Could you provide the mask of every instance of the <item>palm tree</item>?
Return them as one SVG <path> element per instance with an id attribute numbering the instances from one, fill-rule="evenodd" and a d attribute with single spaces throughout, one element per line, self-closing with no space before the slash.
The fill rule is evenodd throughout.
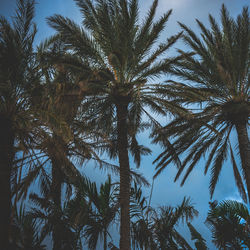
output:
<path id="1" fill-rule="evenodd" d="M 51 174 L 52 178 L 51 189 L 52 201 L 59 211 L 62 205 L 62 185 L 66 178 L 72 178 L 73 175 L 75 180 L 78 175 L 80 175 L 75 167 L 69 159 L 71 158 L 80 147 L 75 138 L 76 131 L 72 129 L 77 110 L 81 101 L 82 97 L 79 93 L 79 87 L 75 83 L 74 78 L 70 77 L 70 72 L 60 65 L 59 63 L 55 64 L 51 55 L 53 52 L 53 57 L 63 56 L 65 54 L 64 47 L 56 37 L 51 37 L 53 38 L 40 45 L 38 52 L 42 70 L 45 76 L 46 74 L 45 92 L 41 98 L 45 104 L 45 110 L 59 120 L 61 124 L 65 124 L 69 133 L 64 134 L 66 132 L 60 128 L 63 126 L 55 126 L 49 122 L 48 127 L 51 133 L 44 133 L 44 136 L 38 146 L 39 149 L 46 154 L 50 161 L 51 165 Z M 62 249 L 63 239 L 61 232 L 60 224 L 53 226 L 53 230 L 52 234 L 53 240 L 53 249 L 58 250 Z M 82 142 L 83 148 L 81 148 L 81 152 L 84 157 L 83 161 L 90 157 L 92 149 Z M 54 214 L 59 216 L 57 220 L 60 220 L 61 213 L 59 212 Z M 53 72 L 53 74 L 49 74 L 48 71 Z"/>
<path id="2" fill-rule="evenodd" d="M 160 207 L 156 214 L 153 218 L 154 224 L 154 232 L 159 249 L 179 249 L 179 247 L 186 249 L 192 249 L 186 241 L 176 229 L 175 227 L 177 226 L 179 222 L 184 221 L 188 222 L 198 215 L 198 211 L 192 205 L 189 198 L 184 198 L 181 205 L 174 207 L 169 206 L 165 207 Z"/>
<path id="3" fill-rule="evenodd" d="M 182 182 L 182 186 L 185 181 L 203 155 L 206 155 L 205 174 L 211 165 L 210 195 L 213 195 L 223 164 L 227 158 L 231 158 L 236 183 L 244 201 L 248 201 L 245 189 L 246 184 L 248 195 L 248 199 L 250 202 L 250 147 L 247 129 L 250 111 L 249 99 L 250 27 L 248 7 L 243 8 L 242 12 L 235 20 L 231 18 L 225 6 L 222 4 L 221 13 L 221 27 L 210 14 L 209 18 L 211 29 L 206 28 L 198 19 L 197 22 L 201 30 L 201 38 L 193 31 L 185 25 L 180 23 L 180 25 L 184 31 L 183 39 L 195 56 L 187 55 L 172 72 L 172 73 L 186 81 L 184 83 L 172 81 L 169 86 L 165 91 L 176 100 L 188 105 L 186 113 L 182 116 L 178 117 L 162 129 L 156 141 L 162 141 L 162 137 L 173 137 L 176 139 L 173 143 L 172 148 L 167 148 L 157 159 L 157 175 L 171 162 L 175 160 L 174 156 L 178 155 L 184 152 L 188 152 L 185 156 L 183 163 L 179 169 L 175 180 L 177 180 L 182 172 L 187 166 L 187 170 Z M 238 145 L 241 162 L 242 171 L 240 171 L 235 158 L 231 141 L 231 135 L 235 129 L 238 139 Z"/>
<path id="4" fill-rule="evenodd" d="M 79 80 L 84 89 L 88 90 L 90 95 L 83 104 L 88 107 L 89 115 L 99 129 L 106 129 L 107 133 L 115 126 L 120 172 L 120 204 L 121 208 L 120 239 L 120 249 L 130 249 L 129 195 L 130 191 L 130 168 L 128 152 L 131 143 L 137 144 L 136 135 L 140 123 L 142 126 L 142 113 L 149 115 L 144 107 L 148 107 L 157 113 L 162 113 L 162 96 L 157 94 L 157 84 L 149 84 L 149 80 L 156 79 L 164 73 L 168 72 L 176 58 L 170 58 L 162 57 L 167 50 L 171 47 L 180 36 L 179 34 L 162 43 L 153 51 L 152 50 L 172 11 L 167 12 L 157 22 L 153 23 L 158 1 L 155 0 L 144 22 L 140 25 L 138 21 L 138 0 L 128 1 L 124 0 L 116 1 L 109 0 L 99 1 L 90 1 L 76 0 L 83 17 L 83 27 L 79 26 L 71 20 L 58 15 L 49 18 L 48 22 L 58 33 L 65 44 L 75 56 L 74 62 L 65 60 L 65 65 L 79 71 Z M 169 102 L 169 110 L 175 111 L 175 102 Z"/>
<path id="5" fill-rule="evenodd" d="M 60 247 L 61 250 L 75 250 L 81 249 L 81 244 L 79 232 L 72 227 L 71 223 L 71 219 L 68 215 L 68 204 L 66 199 L 59 206 L 51 191 L 54 189 L 52 181 L 43 184 L 41 191 L 41 195 L 34 193 L 29 194 L 29 201 L 36 205 L 32 207 L 29 212 L 29 216 L 30 216 L 40 223 L 40 227 L 41 233 L 44 238 L 51 234 L 53 239 L 53 249 L 57 249 Z"/>
<path id="6" fill-rule="evenodd" d="M 206 220 L 206 224 L 208 225 L 212 232 L 213 241 L 219 249 L 245 249 L 250 247 L 250 215 L 247 206 L 242 203 L 235 201 L 231 200 L 227 200 L 219 203 L 215 201 L 210 203 L 210 209 Z"/>
<path id="7" fill-rule="evenodd" d="M 130 203 L 131 231 L 132 245 L 133 249 L 157 249 L 157 247 L 156 243 L 154 239 L 153 230 L 153 223 L 150 216 L 154 210 L 148 203 L 147 199 L 143 195 L 141 187 L 139 187 L 135 182 L 134 184 L 131 188 L 131 192 L 130 197 L 131 200 Z"/>
<path id="8" fill-rule="evenodd" d="M 50 194 L 54 204 L 59 211 L 62 205 L 62 187 L 63 183 L 67 184 L 69 189 L 71 188 L 69 183 L 76 183 L 81 175 L 73 163 L 77 159 L 80 166 L 85 161 L 92 159 L 96 160 L 101 166 L 107 164 L 99 159 L 93 148 L 98 148 L 99 143 L 95 141 L 96 135 L 81 123 L 77 119 L 77 112 L 80 104 L 84 96 L 78 85 L 70 68 L 65 68 L 59 61 L 68 56 L 64 48 L 65 47 L 60 41 L 57 36 L 49 38 L 39 45 L 36 55 L 36 58 L 39 63 L 39 67 L 46 82 L 41 82 L 39 90 L 36 95 L 33 105 L 44 111 L 39 118 L 43 121 L 38 138 L 32 145 L 35 153 L 21 163 L 27 167 L 27 159 L 31 164 L 28 173 L 19 185 L 19 195 L 26 194 L 31 183 L 39 176 L 41 187 L 41 191 L 50 180 L 49 174 L 51 177 L 51 183 Z M 53 250 L 62 249 L 63 237 L 61 233 L 60 224 L 52 226 Z M 60 214 L 58 211 L 54 216 L 58 215 L 60 220 Z M 79 125 L 83 131 L 79 131 Z"/>
<path id="9" fill-rule="evenodd" d="M 25 205 L 24 207 L 22 203 L 19 208 L 15 207 L 15 212 L 14 219 L 12 222 L 11 227 L 12 227 L 10 240 L 11 238 L 11 245 L 12 249 L 21 250 L 44 250 L 46 249 L 44 244 L 42 244 L 44 237 L 45 236 L 40 233 L 39 234 L 40 229 L 39 226 L 38 221 L 30 216 L 25 209 Z"/>
<path id="10" fill-rule="evenodd" d="M 188 224 L 194 217 L 198 215 L 198 212 L 191 203 L 190 198 L 185 197 L 180 205 L 175 207 L 171 206 L 162 206 L 156 209 L 149 206 L 145 197 L 143 197 L 141 189 L 135 185 L 131 190 L 132 206 L 131 213 L 132 219 L 131 217 L 132 224 L 131 231 L 133 247 L 135 249 L 192 249 L 181 234 L 177 230 L 176 228 L 180 222 L 184 222 L 184 221 Z"/>
<path id="11" fill-rule="evenodd" d="M 81 181 L 76 185 L 74 185 L 76 192 L 74 199 L 71 200 L 69 204 L 69 209 L 71 216 L 70 216 L 74 226 L 80 228 L 83 236 L 85 238 L 88 245 L 88 249 L 96 249 L 97 243 L 100 237 L 103 239 L 103 249 L 107 250 L 107 240 L 110 235 L 108 231 L 110 226 L 114 221 L 119 209 L 117 198 L 117 189 L 115 185 L 111 183 L 110 175 L 106 182 L 100 186 L 100 190 L 98 192 L 97 186 L 95 182 L 91 182 L 84 177 L 82 177 Z"/>
<path id="12" fill-rule="evenodd" d="M 16 16 L 12 19 L 12 25 L 4 16 L 0 17 L 0 122 L 1 126 L 0 137 L 0 188 L 1 192 L 0 197 L 1 208 L 0 217 L 0 244 L 4 249 L 8 249 L 8 238 L 10 220 L 11 204 L 11 175 L 13 162 L 15 155 L 15 147 L 18 143 L 31 140 L 30 132 L 34 131 L 35 125 L 34 118 L 31 114 L 29 99 L 32 88 L 39 80 L 39 76 L 35 70 L 33 51 L 32 46 L 36 32 L 36 27 L 33 22 L 34 12 L 34 0 L 21 0 L 17 2 Z"/>

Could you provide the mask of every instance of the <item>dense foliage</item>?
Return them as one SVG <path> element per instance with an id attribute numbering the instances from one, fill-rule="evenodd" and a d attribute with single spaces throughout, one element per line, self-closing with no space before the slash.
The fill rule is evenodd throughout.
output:
<path id="1" fill-rule="evenodd" d="M 199 215 L 190 198 L 185 197 L 179 206 L 165 205 L 153 208 L 150 203 L 152 197 L 143 197 L 143 186 L 149 186 L 146 179 L 131 168 L 130 156 L 139 168 L 142 156 L 152 154 L 151 150 L 138 142 L 138 134 L 149 129 L 154 142 L 160 144 L 164 150 L 156 159 L 156 177 L 171 163 L 175 164 L 178 170 L 175 180 L 187 169 L 182 185 L 202 157 L 206 157 L 205 174 L 211 168 L 210 192 L 212 197 L 224 162 L 230 158 L 237 186 L 244 202 L 250 204 L 250 149 L 248 130 L 250 108 L 249 101 L 250 25 L 248 8 L 243 8 L 242 12 L 234 21 L 223 4 L 221 10 L 221 27 L 210 14 L 210 30 L 197 20 L 201 33 L 200 37 L 184 24 L 179 23 L 183 31 L 159 43 L 159 39 L 173 10 L 167 11 L 155 22 L 158 0 L 154 0 L 144 20 L 139 20 L 138 0 L 75 0 L 83 18 L 81 26 L 65 16 L 57 15 L 47 18 L 48 25 L 55 30 L 55 35 L 41 42 L 35 50 L 34 41 L 37 30 L 34 20 L 35 0 L 18 0 L 15 16 L 10 19 L 0 16 L 0 204 L 0 248 L 6 250 L 41 250 L 50 247 L 54 250 L 101 249 L 118 249 L 112 231 L 119 227 L 120 238 L 119 249 L 192 249 L 191 243 L 198 249 L 208 249 L 207 242 L 190 222 Z M 250 246 L 249 211 L 247 205 L 234 201 L 210 202 L 210 208 L 206 222 L 212 233 L 212 240 L 219 249 L 243 249 Z M 99 184 L 91 181 L 84 174 L 81 167 L 93 161 L 100 169 L 113 173 L 104 183 Z M 191 50 L 187 52 L 179 50 L 178 56 L 170 57 L 166 53 L 181 37 Z M 234 129 L 238 139 L 239 160 L 235 154 L 231 138 Z M 166 126 L 162 126 L 155 117 L 170 115 L 172 119 Z M 190 239 L 185 239 L 180 232 L 180 225 L 190 230 Z M 179 80 L 163 82 L 161 76 L 177 76 Z M 110 161 L 104 161 L 102 156 L 109 157 Z M 115 176 L 119 177 L 118 182 L 114 182 Z"/>

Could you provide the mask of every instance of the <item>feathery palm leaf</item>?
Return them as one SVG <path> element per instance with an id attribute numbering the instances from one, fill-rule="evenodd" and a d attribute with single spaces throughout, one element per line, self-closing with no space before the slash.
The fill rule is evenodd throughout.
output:
<path id="1" fill-rule="evenodd" d="M 224 161 L 231 158 L 235 179 L 240 193 L 244 201 L 247 201 L 247 192 L 249 199 L 250 191 L 249 158 L 250 152 L 250 146 L 247 129 L 250 111 L 249 108 L 249 73 L 250 37 L 249 12 L 247 7 L 243 8 L 242 13 L 234 20 L 229 14 L 225 6 L 222 4 L 221 13 L 221 27 L 210 14 L 209 18 L 211 29 L 206 28 L 198 19 L 197 22 L 201 32 L 201 38 L 184 24 L 179 23 L 184 32 L 183 35 L 184 42 L 191 48 L 191 52 L 195 55 L 184 55 L 182 50 L 180 52 L 184 57 L 171 72 L 186 82 L 170 81 L 168 86 L 165 91 L 172 96 L 172 99 L 187 105 L 186 111 L 181 114 L 168 125 L 157 132 L 155 137 L 155 141 L 162 141 L 162 137 L 175 138 L 173 145 L 176 154 L 179 155 L 185 152 L 183 164 L 179 168 L 176 178 L 176 181 L 186 168 L 186 172 L 182 182 L 182 185 L 202 157 L 206 156 L 205 174 L 211 168 L 210 194 L 212 198 Z M 176 159 L 171 155 L 170 148 L 166 146 L 166 150 L 156 159 L 157 165 L 156 167 L 157 171 L 156 176 L 161 173 L 165 167 Z M 232 144 L 231 135 L 235 130 L 238 137 L 238 145 L 241 162 L 241 169 L 236 161 L 231 144 Z M 193 107 L 197 111 L 191 112 Z"/>

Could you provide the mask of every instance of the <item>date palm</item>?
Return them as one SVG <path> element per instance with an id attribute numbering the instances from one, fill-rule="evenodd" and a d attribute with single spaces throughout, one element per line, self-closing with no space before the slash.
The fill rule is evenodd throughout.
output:
<path id="1" fill-rule="evenodd" d="M 174 150 L 177 155 L 186 152 L 182 166 L 179 169 L 175 180 L 177 180 L 186 167 L 187 169 L 182 182 L 182 185 L 204 154 L 206 156 L 205 174 L 211 168 L 210 193 L 212 198 L 224 161 L 229 158 L 232 162 L 233 170 L 237 186 L 244 200 L 248 200 L 245 190 L 247 190 L 249 203 L 250 201 L 250 146 L 248 134 L 249 114 L 250 114 L 249 95 L 250 31 L 249 12 L 247 7 L 243 8 L 242 13 L 234 20 L 229 14 L 225 6 L 222 4 L 221 13 L 221 22 L 220 26 L 210 14 L 209 19 L 211 28 L 206 28 L 198 19 L 197 22 L 201 32 L 201 38 L 184 24 L 180 24 L 184 32 L 183 38 L 185 42 L 189 47 L 194 56 L 186 56 L 172 72 L 185 82 L 171 82 L 168 88 L 167 92 L 171 92 L 172 96 L 178 96 L 178 101 L 188 105 L 186 114 L 177 118 L 162 129 L 156 141 L 162 141 L 161 138 L 166 137 L 171 137 L 176 139 L 173 143 Z M 167 149 L 157 159 L 157 175 L 171 162 L 174 160 L 172 152 Z M 240 169 L 234 155 L 232 141 L 232 134 L 236 132 L 238 140 L 238 146 L 241 163 Z M 197 110 L 192 113 L 190 109 Z"/>
<path id="2" fill-rule="evenodd" d="M 39 226 L 38 221 L 30 216 L 24 206 L 21 204 L 19 209 L 18 210 L 16 206 L 14 209 L 15 210 L 14 217 L 14 221 L 13 219 L 11 226 L 12 227 L 11 234 L 11 243 L 12 249 L 23 250 L 45 250 L 46 248 L 44 244 L 42 244 L 44 240 L 44 235 L 41 234 Z"/>
<path id="3" fill-rule="evenodd" d="M 163 113 L 161 95 L 157 94 L 157 84 L 152 84 L 153 80 L 168 72 L 176 58 L 166 58 L 164 54 L 178 38 L 180 34 L 174 36 L 159 45 L 154 50 L 154 46 L 172 11 L 167 12 L 158 21 L 153 22 L 158 2 L 155 0 L 145 20 L 140 24 L 138 20 L 138 0 L 128 1 L 124 0 L 116 1 L 111 0 L 95 1 L 76 0 L 83 17 L 83 26 L 81 27 L 69 19 L 58 15 L 49 18 L 47 23 L 59 33 L 62 40 L 75 57 L 75 61 L 64 62 L 69 67 L 73 67 L 78 73 L 81 84 L 91 94 L 82 105 L 88 106 L 89 114 L 99 129 L 105 128 L 109 132 L 115 125 L 120 172 L 120 204 L 121 208 L 120 239 L 120 250 L 130 249 L 129 195 L 130 191 L 130 167 L 128 154 L 130 139 L 136 141 L 136 134 L 142 121 L 142 114 L 148 114 L 144 107 L 148 107 L 157 113 Z M 171 111 L 175 110 L 174 101 L 168 104 Z M 86 82 L 86 75 L 89 77 Z"/>
<path id="4" fill-rule="evenodd" d="M 52 180 L 48 180 L 45 184 L 45 182 L 41 185 L 40 194 L 34 193 L 29 194 L 29 202 L 35 206 L 30 207 L 29 216 L 34 219 L 40 223 L 40 227 L 41 233 L 44 238 L 51 235 L 53 239 L 53 249 L 59 249 L 64 250 L 69 249 L 80 249 L 80 241 L 79 232 L 73 228 L 71 224 L 71 220 L 68 215 L 68 204 L 67 199 L 63 200 L 62 204 L 58 204 L 58 200 L 55 200 L 54 195 L 52 192 L 54 189 Z"/>
<path id="5" fill-rule="evenodd" d="M 181 205 L 174 207 L 170 206 L 164 207 L 160 207 L 155 216 L 153 216 L 154 226 L 154 232 L 159 249 L 179 249 L 181 247 L 188 249 L 192 249 L 186 241 L 176 229 L 176 226 L 181 222 L 187 222 L 191 221 L 194 217 L 198 215 L 198 212 L 191 203 L 189 198 L 184 198 Z"/>
<path id="6" fill-rule="evenodd" d="M 194 217 L 198 215 L 198 212 L 191 203 L 189 198 L 185 197 L 180 205 L 175 207 L 171 206 L 163 206 L 156 209 L 148 206 L 146 198 L 141 195 L 141 190 L 135 187 L 132 189 L 133 205 L 134 203 L 133 209 L 131 215 L 134 215 L 134 219 L 132 219 L 132 240 L 134 249 L 192 249 L 182 235 L 177 231 L 177 227 L 180 222 L 190 222 Z"/>
<path id="7" fill-rule="evenodd" d="M 59 41 L 57 37 L 53 37 L 42 42 L 37 50 L 36 57 L 45 82 L 41 82 L 40 86 L 36 90 L 36 94 L 34 100 L 32 99 L 34 106 L 43 111 L 43 116 L 38 117 L 44 122 L 40 128 L 39 138 L 32 144 L 35 154 L 23 161 L 23 165 L 29 166 L 27 162 L 31 162 L 27 176 L 24 178 L 19 186 L 20 194 L 26 194 L 31 183 L 39 178 L 42 190 L 46 184 L 51 180 L 51 187 L 49 191 L 54 205 L 58 210 L 62 209 L 62 185 L 69 180 L 73 183 L 80 177 L 80 173 L 75 166 L 72 161 L 77 159 L 82 163 L 87 160 L 96 156 L 94 150 L 94 138 L 93 134 L 87 133 L 87 129 L 84 130 L 84 134 L 77 129 L 76 122 L 77 111 L 83 97 L 76 82 L 69 69 L 65 69 L 55 58 L 61 58 L 66 56 L 63 44 Z M 59 250 L 62 248 L 63 238 L 61 231 L 60 224 L 53 226 L 52 234 L 53 242 L 53 250 Z M 58 215 L 60 218 L 60 214 L 58 211 L 54 216 Z M 90 142 L 92 136 L 93 140 Z"/>
<path id="8" fill-rule="evenodd" d="M 1 192 L 0 197 L 1 208 L 0 217 L 0 244 L 3 249 L 8 249 L 8 238 L 11 208 L 11 178 L 13 162 L 16 152 L 15 145 L 32 140 L 31 134 L 36 126 L 30 107 L 30 95 L 32 88 L 39 80 L 39 76 L 35 69 L 35 63 L 33 52 L 33 43 L 36 32 L 36 27 L 33 22 L 34 12 L 34 0 L 19 0 L 17 4 L 16 14 L 11 23 L 1 15 L 0 20 L 0 122 L 1 126 L 0 135 L 0 188 Z"/>
<path id="9" fill-rule="evenodd" d="M 210 209 L 207 216 L 206 223 L 212 232 L 213 241 L 219 249 L 245 249 L 250 247 L 250 215 L 247 206 L 242 203 L 235 201 L 231 200 L 228 200 L 218 203 L 216 201 L 210 203 Z"/>
<path id="10" fill-rule="evenodd" d="M 101 185 L 99 191 L 95 182 L 91 182 L 83 177 L 78 184 L 74 185 L 76 192 L 75 197 L 69 203 L 69 213 L 74 226 L 79 228 L 81 228 L 82 235 L 85 239 L 89 249 L 96 249 L 97 244 L 98 240 L 102 239 L 103 243 L 103 249 L 106 250 L 107 248 L 108 236 L 110 236 L 109 232 L 109 228 L 114 221 L 119 209 L 116 192 L 117 189 L 115 185 L 111 183 L 110 175 L 106 182 Z"/>

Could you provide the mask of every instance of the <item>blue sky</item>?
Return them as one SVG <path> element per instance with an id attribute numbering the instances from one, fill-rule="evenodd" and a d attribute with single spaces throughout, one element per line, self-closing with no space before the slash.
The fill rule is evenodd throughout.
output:
<path id="1" fill-rule="evenodd" d="M 185 195 L 191 197 L 200 213 L 199 218 L 194 220 L 194 225 L 202 235 L 206 238 L 209 243 L 210 249 L 213 249 L 210 239 L 210 233 L 203 223 L 205 219 L 208 208 L 209 196 L 208 188 L 209 184 L 209 176 L 203 176 L 204 162 L 201 161 L 192 173 L 183 187 L 180 187 L 180 182 L 174 183 L 173 180 L 176 173 L 175 167 L 171 166 L 158 177 L 155 182 L 152 201 L 152 206 L 165 205 L 175 205 L 180 203 Z M 197 32 L 199 32 L 195 20 L 196 18 L 208 25 L 208 14 L 211 14 L 218 20 L 222 3 L 224 3 L 233 17 L 236 17 L 241 11 L 243 6 L 249 5 L 249 0 L 159 0 L 159 4 L 157 17 L 170 9 L 174 9 L 172 14 L 165 30 L 160 39 L 164 39 L 180 31 L 177 21 L 182 22 Z M 53 30 L 49 28 L 45 21 L 46 17 L 56 14 L 61 14 L 70 18 L 80 24 L 81 20 L 81 15 L 76 6 L 73 0 L 37 0 L 36 9 L 36 16 L 35 20 L 38 27 L 38 34 L 36 39 L 36 43 L 53 34 Z M 222 173 L 213 198 L 218 200 L 229 199 L 235 199 L 240 200 L 234 181 L 231 164 L 226 162 L 223 168 Z M 151 163 L 161 151 L 160 147 L 156 145 L 151 145 L 149 140 L 148 133 L 142 133 L 139 138 L 141 144 L 144 144 L 151 148 L 152 152 L 151 156 L 144 157 L 139 171 L 151 182 L 154 172 L 154 167 Z M 9 17 L 14 14 L 15 0 L 0 0 L 0 14 Z M 92 163 L 82 170 L 93 179 L 99 182 L 103 181 L 105 173 L 93 169 Z M 140 18 L 144 17 L 152 3 L 152 0 L 140 0 Z M 176 48 L 184 48 L 183 42 L 178 42 L 172 49 L 169 55 L 173 55 Z M 188 240 L 190 237 L 188 231 L 182 228 L 181 230 Z M 160 80 L 163 81 L 172 78 L 169 76 L 165 76 Z M 233 140 L 237 143 L 237 139 L 233 136 Z M 149 194 L 149 190 L 145 190 L 145 194 Z M 163 123 L 164 125 L 164 119 L 161 119 Z"/>

